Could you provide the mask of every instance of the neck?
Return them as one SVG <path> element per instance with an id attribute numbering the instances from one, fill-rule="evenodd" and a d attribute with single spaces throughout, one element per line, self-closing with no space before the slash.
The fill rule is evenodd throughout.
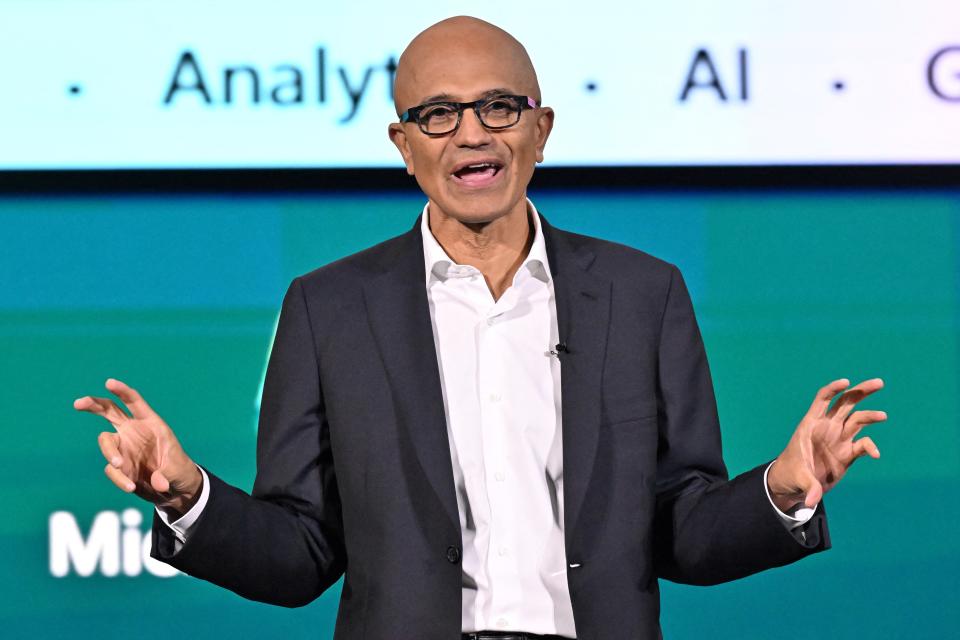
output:
<path id="1" fill-rule="evenodd" d="M 498 299 L 512 283 L 514 276 L 528 254 L 534 237 L 534 229 L 527 210 L 525 197 L 511 212 L 492 221 L 475 223 L 461 221 L 447 215 L 432 203 L 428 210 L 430 230 L 443 249 L 456 263 L 473 266 L 481 272 L 494 299 Z"/>

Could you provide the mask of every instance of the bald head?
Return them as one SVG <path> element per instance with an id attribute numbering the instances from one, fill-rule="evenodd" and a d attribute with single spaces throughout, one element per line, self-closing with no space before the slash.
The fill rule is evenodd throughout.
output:
<path id="1" fill-rule="evenodd" d="M 466 16 L 457 16 L 438 22 L 415 37 L 401 55 L 396 71 L 393 99 L 398 113 L 440 95 L 454 97 L 463 89 L 470 76 L 475 80 L 477 73 L 485 73 L 502 78 L 501 82 L 511 86 L 489 88 L 508 89 L 512 93 L 531 96 L 539 102 L 541 97 L 535 70 L 525 48 L 509 33 L 483 20 Z M 476 97 L 460 95 L 458 101 L 472 100 Z"/>
<path id="2" fill-rule="evenodd" d="M 507 32 L 484 21 L 468 17 L 454 17 L 435 24 L 418 35 L 399 58 L 394 85 L 394 99 L 398 114 L 426 103 L 477 103 L 482 101 L 489 116 L 502 118 L 509 112 L 517 117 L 512 123 L 490 127 L 485 121 L 479 105 L 472 109 L 457 109 L 457 122 L 447 133 L 427 133 L 421 117 L 388 124 L 388 134 L 402 156 L 408 173 L 414 176 L 429 201 L 431 224 L 483 225 L 499 220 L 509 220 L 524 238 L 529 231 L 525 194 L 536 164 L 543 160 L 543 151 L 554 121 L 553 109 L 540 104 L 540 90 L 535 72 L 525 48 Z M 534 100 L 520 100 L 514 112 L 505 96 L 525 96 Z M 436 107 L 432 115 L 449 116 L 453 110 Z"/>

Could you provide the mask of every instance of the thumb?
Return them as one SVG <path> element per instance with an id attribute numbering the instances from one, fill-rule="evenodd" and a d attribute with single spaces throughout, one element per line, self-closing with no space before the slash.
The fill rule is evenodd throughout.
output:
<path id="1" fill-rule="evenodd" d="M 810 475 L 806 484 L 806 497 L 804 501 L 805 506 L 811 508 L 817 505 L 823 499 L 823 488 L 819 481 L 814 476 Z"/>
<path id="2" fill-rule="evenodd" d="M 157 492 L 162 494 L 168 492 L 170 488 L 170 482 L 158 469 L 151 474 L 150 482 L 153 489 Z"/>

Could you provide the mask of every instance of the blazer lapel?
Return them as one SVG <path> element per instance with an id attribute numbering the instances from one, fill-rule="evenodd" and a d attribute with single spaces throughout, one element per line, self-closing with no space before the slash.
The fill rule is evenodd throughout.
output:
<path id="1" fill-rule="evenodd" d="M 370 326 L 378 345 L 388 377 L 399 422 L 409 439 L 422 472 L 453 525 L 460 528 L 442 392 L 435 345 L 426 292 L 423 250 L 418 221 L 411 231 L 398 238 L 395 250 L 384 263 L 384 271 L 365 285 L 364 294 Z"/>
<path id="2" fill-rule="evenodd" d="M 588 272 L 595 256 L 590 250 L 574 244 L 572 235 L 555 230 L 541 217 L 542 226 L 552 275 L 558 316 L 558 336 L 567 349 L 560 354 L 561 378 L 564 497 L 565 528 L 569 537 L 576 525 L 594 467 L 601 419 L 601 377 L 607 338 L 610 311 L 611 281 Z"/>

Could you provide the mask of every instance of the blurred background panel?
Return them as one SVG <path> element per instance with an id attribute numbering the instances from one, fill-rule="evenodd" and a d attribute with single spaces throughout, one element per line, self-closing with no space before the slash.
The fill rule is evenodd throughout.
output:
<path id="1" fill-rule="evenodd" d="M 960 96 L 960 45 L 955 26 L 960 8 L 944 0 L 849 0 L 843 3 L 815 0 L 791 7 L 750 0 L 719 4 L 708 0 L 636 3 L 614 0 L 542 5 L 491 0 L 468 11 L 505 28 L 525 44 L 539 72 L 544 101 L 559 113 L 548 156 L 550 166 L 623 165 L 890 163 L 956 163 L 960 128 L 955 109 Z M 433 4 L 411 7 L 381 0 L 334 5 L 307 0 L 278 0 L 270 3 L 224 0 L 151 2 L 147 0 L 5 0 L 0 6 L 0 50 L 2 61 L 0 168 L 87 169 L 91 168 L 398 167 L 400 159 L 385 137 L 386 123 L 395 117 L 391 97 L 396 60 L 408 41 L 428 25 L 465 8 Z"/>
<path id="2" fill-rule="evenodd" d="M 120 630 L 138 635 L 181 630 L 189 636 L 331 638 L 339 586 L 301 610 L 260 605 L 143 560 L 151 511 L 107 482 L 96 443 L 99 421 L 71 409 L 74 397 L 100 392 L 107 376 L 135 385 L 175 429 L 190 454 L 231 483 L 251 488 L 260 387 L 282 295 L 293 277 L 411 228 L 425 201 L 384 134 L 395 113 L 389 98 L 394 62 L 412 35 L 458 9 L 431 6 L 421 11 L 380 3 L 329 8 L 318 2 L 187 2 L 8 0 L 0 4 L 0 350 L 2 356 L 0 468 L 9 513 L 0 522 L 8 578 L 0 585 L 0 623 L 8 637 L 97 637 Z M 553 225 L 634 246 L 679 265 L 691 290 L 713 371 L 730 471 L 744 471 L 777 455 L 818 387 L 835 377 L 884 377 L 888 387 L 870 403 L 888 411 L 891 420 L 871 433 L 884 454 L 879 461 L 862 462 L 827 500 L 834 549 L 795 565 L 708 590 L 662 583 L 664 635 L 669 638 L 872 637 L 943 637 L 958 626 L 960 554 L 954 541 L 960 518 L 951 504 L 960 487 L 960 40 L 955 29 L 960 7 L 941 1 L 810 3 L 791 9 L 748 0 L 727 7 L 701 1 L 648 6 L 600 0 L 590 8 L 493 2 L 470 11 L 510 30 L 526 44 L 539 70 L 544 101 L 557 110 L 557 124 L 530 195 Z"/>

